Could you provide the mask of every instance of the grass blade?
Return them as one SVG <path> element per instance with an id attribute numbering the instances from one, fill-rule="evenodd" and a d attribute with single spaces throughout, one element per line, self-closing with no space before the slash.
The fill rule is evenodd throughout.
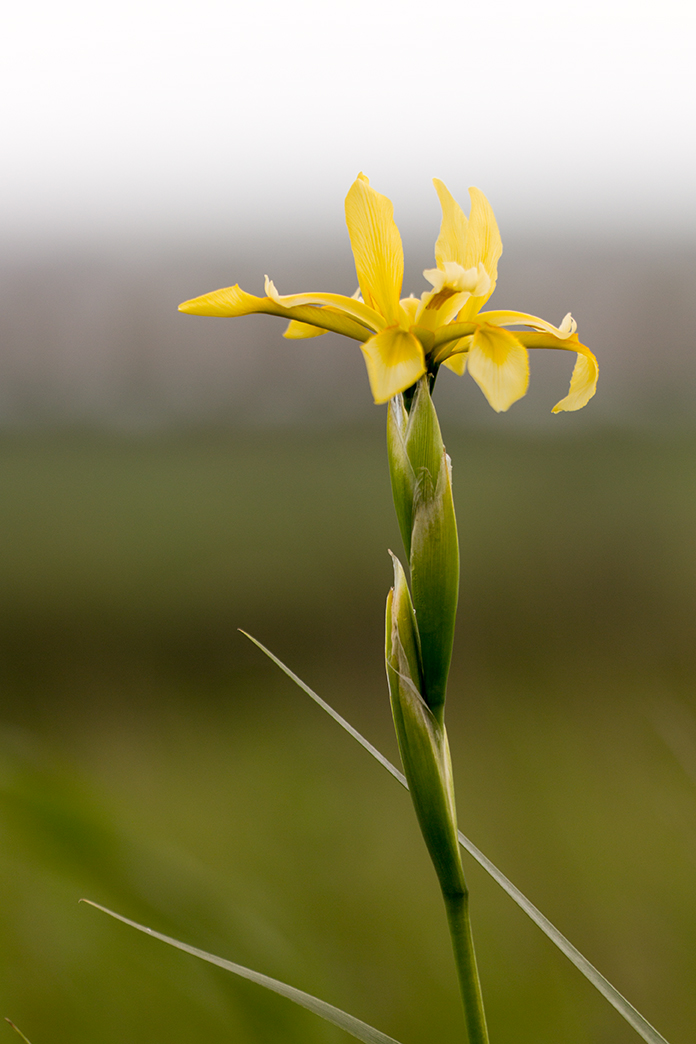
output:
<path id="1" fill-rule="evenodd" d="M 19 1028 L 9 1018 L 5 1017 L 5 1021 L 11 1026 L 22 1039 L 26 1044 L 31 1044 Z"/>
<path id="2" fill-rule="evenodd" d="M 258 972 L 179 941 L 142 925 L 88 899 L 82 899 L 81 901 L 134 928 L 175 948 L 192 955 L 264 987 L 292 1001 L 342 1029 L 365 1044 L 400 1044 L 396 1040 L 336 1007 L 296 988 Z"/>
<path id="3" fill-rule="evenodd" d="M 669 1044 L 666 1040 L 637 1010 L 598 970 L 478 848 L 459 830 L 458 837 L 460 844 L 496 882 L 619 1013 L 647 1044 Z M 408 790 L 408 785 L 405 776 L 380 752 L 338 713 L 260 642 L 246 632 L 241 631 L 300 688 L 378 761 L 396 779 Z"/>

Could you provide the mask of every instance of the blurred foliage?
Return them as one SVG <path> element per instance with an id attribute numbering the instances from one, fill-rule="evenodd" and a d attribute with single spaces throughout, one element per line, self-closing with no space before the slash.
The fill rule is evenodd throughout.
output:
<path id="1" fill-rule="evenodd" d="M 3 725 L 0 741 L 0 1014 L 12 1017 L 34 1044 L 161 1041 L 340 1041 L 344 1035 L 286 1002 L 109 921 L 76 901 L 84 894 L 170 934 L 316 993 L 408 1043 L 462 1039 L 459 1005 L 437 888 L 405 794 L 235 631 L 239 625 L 254 633 L 394 759 L 382 658 L 384 598 L 392 577 L 386 547 L 399 548 L 382 435 L 375 430 L 128 436 L 6 435 L 1 442 L 0 595 Z M 696 697 L 696 437 L 689 435 L 444 432 L 452 460 L 462 548 L 461 608 L 448 710 L 462 828 L 674 1043 L 687 1042 L 696 1019 Z M 628 1044 L 635 1036 L 486 876 L 466 860 L 492 1039 L 520 1044 Z"/>

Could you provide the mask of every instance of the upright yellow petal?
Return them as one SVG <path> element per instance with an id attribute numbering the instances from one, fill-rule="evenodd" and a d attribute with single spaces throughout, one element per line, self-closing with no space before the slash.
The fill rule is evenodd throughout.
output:
<path id="1" fill-rule="evenodd" d="M 472 268 L 482 264 L 491 281 L 490 287 L 484 294 L 478 297 L 472 296 L 465 304 L 459 317 L 463 321 L 473 318 L 491 296 L 495 288 L 497 277 L 497 265 L 502 253 L 502 242 L 495 217 L 488 201 L 484 194 L 472 186 L 469 190 L 472 205 L 469 220 L 465 256 L 462 263 L 464 268 Z"/>
<path id="2" fill-rule="evenodd" d="M 403 251 L 400 234 L 393 218 L 393 206 L 390 200 L 373 189 L 364 175 L 360 174 L 350 189 L 345 201 L 345 214 L 354 257 L 359 285 L 366 305 L 380 313 L 386 320 L 388 325 L 397 324 L 399 317 L 399 301 L 403 279 Z"/>
<path id="3" fill-rule="evenodd" d="M 502 253 L 502 241 L 493 211 L 485 195 L 475 187 L 471 187 L 469 191 L 471 202 L 471 209 L 468 226 L 465 257 L 462 262 L 463 268 L 473 268 L 481 262 L 494 284 L 497 278 L 497 264 Z"/>
<path id="4" fill-rule="evenodd" d="M 439 234 L 435 247 L 435 257 L 438 268 L 444 268 L 445 262 L 455 262 L 463 268 L 467 267 L 464 263 L 468 229 L 468 221 L 462 210 L 442 181 L 435 178 L 433 182 L 439 198 L 442 209 L 442 220 Z"/>
<path id="5" fill-rule="evenodd" d="M 416 382 L 426 371 L 423 347 L 415 336 L 398 327 L 393 327 L 384 330 L 374 336 L 361 346 L 366 362 L 370 384 L 374 399 L 377 404 L 384 403 Z"/>
<path id="6" fill-rule="evenodd" d="M 516 401 L 526 394 L 529 377 L 529 368 L 527 351 L 514 334 L 504 329 L 483 325 L 474 334 L 471 349 L 467 357 L 467 367 L 470 374 L 479 385 L 492 408 L 498 412 L 505 411 Z"/>

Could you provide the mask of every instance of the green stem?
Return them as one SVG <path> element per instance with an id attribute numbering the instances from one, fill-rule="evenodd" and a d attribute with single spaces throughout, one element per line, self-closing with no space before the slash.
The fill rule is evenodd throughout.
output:
<path id="1" fill-rule="evenodd" d="M 489 1044 L 489 1040 L 469 915 L 469 900 L 468 891 L 454 894 L 443 894 L 463 1004 L 469 1044 Z"/>

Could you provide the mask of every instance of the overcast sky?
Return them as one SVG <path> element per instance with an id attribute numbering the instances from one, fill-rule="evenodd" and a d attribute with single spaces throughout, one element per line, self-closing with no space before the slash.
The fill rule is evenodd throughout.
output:
<path id="1" fill-rule="evenodd" d="M 194 232 L 205 240 L 255 229 L 263 242 L 298 227 L 308 236 L 344 234 L 342 197 L 360 169 L 395 202 L 402 231 L 436 231 L 439 210 L 429 178 L 439 175 L 464 203 L 468 184 L 477 184 L 490 197 L 502 227 L 602 238 L 616 231 L 633 237 L 677 233 L 687 240 L 696 234 L 696 82 L 696 5 L 685 0 L 585 0 L 571 5 L 554 0 L 442 0 L 428 4 L 410 0 L 254 0 L 168 0 L 102 2 L 25 0 L 4 16 L 0 53 L 3 157 L 1 231 L 29 242 L 66 234 L 75 238 L 153 233 L 178 239 Z"/>

